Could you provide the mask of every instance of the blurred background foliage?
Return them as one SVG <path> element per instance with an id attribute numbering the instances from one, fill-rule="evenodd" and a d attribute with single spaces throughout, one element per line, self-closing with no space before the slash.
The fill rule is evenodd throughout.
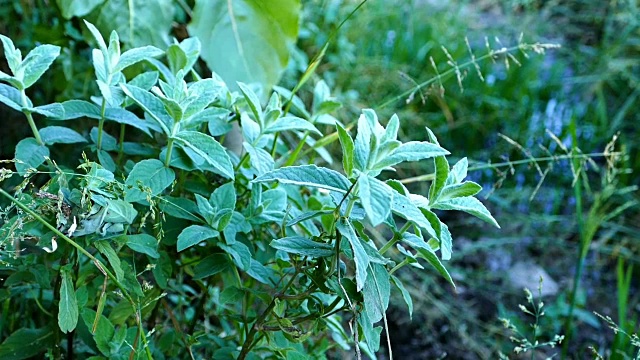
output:
<path id="1" fill-rule="evenodd" d="M 628 334 L 638 333 L 640 306 L 640 214 L 637 207 L 640 163 L 640 6 L 637 0 L 478 0 L 474 1 L 402 0 L 369 1 L 339 29 L 339 25 L 359 3 L 351 0 L 303 0 L 299 35 L 280 85 L 292 89 L 312 59 L 331 40 L 320 65 L 298 95 L 308 104 L 312 102 L 314 84 L 323 79 L 344 105 L 335 116 L 346 124 L 352 123 L 362 108 L 373 107 L 383 119 L 397 112 L 402 122 L 401 137 L 423 141 L 427 125 L 438 135 L 442 146 L 467 156 L 475 170 L 469 176 L 484 186 L 487 205 L 504 228 L 497 231 L 468 219 L 449 218 L 457 252 L 448 266 L 459 286 L 456 294 L 435 276 L 425 277 L 408 271 L 398 274 L 410 283 L 416 310 L 410 320 L 399 297 L 391 311 L 394 352 L 397 358 L 495 359 L 500 352 L 514 357 L 513 344 L 498 318 L 508 318 L 519 328 L 530 332 L 531 317 L 514 310 L 523 302 L 522 283 L 512 276 L 525 266 L 524 278 L 531 278 L 533 269 L 544 271 L 543 290 L 546 315 L 541 319 L 534 335 L 543 342 L 563 333 L 565 356 L 578 359 L 596 356 L 617 359 L 632 358 L 639 350 L 619 332 L 616 336 L 594 312 L 608 316 Z M 24 50 L 42 42 L 63 46 L 63 54 L 39 86 L 30 89 L 33 101 L 41 104 L 94 94 L 89 51 L 78 17 L 63 17 L 59 1 L 47 0 L 0 1 L 0 30 Z M 1 105 L 2 135 L 0 139 L 0 159 L 11 159 L 16 142 L 29 134 L 28 125 Z M 558 43 L 562 47 L 542 53 L 513 51 L 513 57 L 479 61 L 460 68 L 460 77 L 438 75 L 486 54 L 489 49 L 517 46 L 521 38 L 524 43 Z M 164 27 L 167 37 L 186 38 L 194 1 L 160 1 L 174 19 Z M 398 169 L 403 177 L 427 175 L 433 170 L 428 166 Z M 548 347 L 535 350 L 541 358 L 562 352 Z M 535 294 L 536 280 L 525 283 Z M 411 189 L 426 195 L 427 188 Z M 587 162 L 580 154 L 592 154 Z M 96 18 L 95 9 L 86 16 Z M 416 86 L 430 80 L 429 86 Z M 7 68 L 3 58 L 0 68 Z"/>

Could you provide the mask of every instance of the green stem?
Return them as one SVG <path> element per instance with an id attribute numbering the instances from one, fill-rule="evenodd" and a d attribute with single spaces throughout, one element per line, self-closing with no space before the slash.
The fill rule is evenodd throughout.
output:
<path id="1" fill-rule="evenodd" d="M 165 159 L 165 166 L 169 168 L 170 164 L 172 153 L 174 139 L 173 138 L 169 138 L 168 140 L 167 147 L 167 151 Z"/>
<path id="2" fill-rule="evenodd" d="M 101 108 L 101 116 L 100 118 L 98 127 L 97 146 L 98 151 L 102 150 L 101 149 L 101 145 L 103 134 L 103 128 L 105 120 L 106 106 L 106 100 L 103 96 Z"/>
<path id="3" fill-rule="evenodd" d="M 290 166 L 295 163 L 305 142 L 307 137 L 309 136 L 309 131 L 307 131 L 301 139 L 296 148 L 290 156 L 284 166 Z"/>
<path id="4" fill-rule="evenodd" d="M 73 240 L 64 234 L 28 207 L 0 188 L 0 194 L 8 199 L 18 207 L 53 232 L 59 237 L 75 248 L 93 262 L 100 272 L 106 274 L 108 278 L 112 280 L 116 286 L 131 305 L 136 313 L 136 320 L 137 324 L 141 329 L 140 315 L 135 302 L 122 283 L 120 283 L 114 274 L 98 259 Z M 144 345 L 147 349 L 147 353 L 148 359 L 152 359 L 144 331 L 141 331 Z"/>
<path id="5" fill-rule="evenodd" d="M 412 224 L 408 222 L 404 224 L 404 226 L 395 234 L 394 234 L 393 238 L 384 245 L 378 252 L 382 255 L 399 241 L 401 240 L 402 234 L 403 234 L 410 228 Z"/>
<path id="6" fill-rule="evenodd" d="M 406 265 L 410 264 L 412 260 L 413 259 L 407 258 L 406 258 L 398 264 L 389 271 L 389 275 L 391 275 L 398 270 Z"/>

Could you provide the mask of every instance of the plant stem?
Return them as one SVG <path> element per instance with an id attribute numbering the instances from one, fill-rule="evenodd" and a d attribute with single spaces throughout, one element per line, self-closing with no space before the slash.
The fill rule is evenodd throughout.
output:
<path id="1" fill-rule="evenodd" d="M 403 227 L 395 234 L 394 234 L 393 238 L 384 245 L 378 252 L 382 255 L 388 250 L 396 244 L 401 238 L 402 234 L 403 234 L 410 228 L 412 224 L 408 222 L 403 225 Z"/>
<path id="2" fill-rule="evenodd" d="M 106 100 L 103 96 L 101 108 L 101 115 L 98 126 L 97 148 L 98 151 L 102 150 L 101 149 L 101 145 L 103 134 L 103 128 L 105 119 L 106 107 Z"/>
<path id="3" fill-rule="evenodd" d="M 114 274 L 98 259 L 73 240 L 61 232 L 35 212 L 2 189 L 0 187 L 0 194 L 7 198 L 18 207 L 43 225 L 75 248 L 81 253 L 90 259 L 102 273 L 106 274 L 114 283 L 133 308 L 136 315 L 136 321 L 138 326 L 142 329 L 140 319 L 140 315 L 135 302 L 122 283 L 120 283 Z M 150 353 L 144 331 L 141 331 L 144 345 L 147 349 L 147 355 L 148 359 L 152 359 L 151 353 Z"/>
<path id="4" fill-rule="evenodd" d="M 169 168 L 170 164 L 172 153 L 174 139 L 170 137 L 168 140 L 167 147 L 167 151 L 165 159 L 165 166 Z"/>

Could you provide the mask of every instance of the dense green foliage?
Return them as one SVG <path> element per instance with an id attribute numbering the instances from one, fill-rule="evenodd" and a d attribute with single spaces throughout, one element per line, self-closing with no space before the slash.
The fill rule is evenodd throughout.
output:
<path id="1" fill-rule="evenodd" d="M 1 33 L 0 111 L 7 136 L 0 137 L 0 304 L 0 358 L 31 358 L 335 358 L 341 356 L 415 358 L 497 358 L 514 351 L 539 355 L 571 357 L 631 358 L 638 355 L 637 253 L 640 249 L 637 221 L 637 138 L 640 12 L 633 1 L 601 3 L 579 0 L 543 3 L 534 1 L 466 2 L 387 1 L 354 3 L 340 0 L 277 0 L 271 8 L 259 0 L 37 1 L 0 3 Z M 556 294 L 529 292 L 521 314 L 511 311 L 521 302 L 521 288 L 511 288 L 508 279 L 522 261 L 532 269 L 541 264 L 562 286 Z M 483 203 L 497 215 L 498 225 Z"/>

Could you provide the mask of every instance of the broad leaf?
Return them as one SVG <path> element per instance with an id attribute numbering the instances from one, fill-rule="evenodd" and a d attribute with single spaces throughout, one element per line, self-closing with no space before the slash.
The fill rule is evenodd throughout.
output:
<path id="1" fill-rule="evenodd" d="M 438 272 L 442 276 L 455 288 L 456 287 L 449 273 L 439 259 L 432 248 L 421 238 L 413 234 L 409 233 L 404 233 L 402 240 L 413 248 L 418 252 L 418 256 L 421 257 L 431 264 Z"/>
<path id="2" fill-rule="evenodd" d="M 71 276 L 71 268 L 69 264 L 61 269 L 61 275 L 62 279 L 60 287 L 60 296 L 58 316 L 58 324 L 62 332 L 67 333 L 73 331 L 77 324 L 79 312 L 73 280 Z"/>
<path id="3" fill-rule="evenodd" d="M 440 201 L 432 206 L 434 209 L 445 210 L 454 210 L 463 211 L 475 216 L 482 220 L 487 222 L 499 228 L 500 226 L 487 209 L 479 200 L 473 197 L 461 197 L 444 201 Z"/>
<path id="4" fill-rule="evenodd" d="M 21 94 L 18 90 L 13 87 L 9 86 L 5 84 L 0 84 L 0 101 L 6 105 L 17 111 L 22 111 L 22 105 Z"/>
<path id="5" fill-rule="evenodd" d="M 47 44 L 41 45 L 30 51 L 21 64 L 18 73 L 23 72 L 22 81 L 25 89 L 28 88 L 38 80 L 50 66 L 60 53 L 60 47 L 52 45 Z"/>
<path id="6" fill-rule="evenodd" d="M 377 226 L 387 219 L 391 211 L 392 205 L 393 192 L 391 188 L 383 182 L 363 173 L 358 179 L 359 189 L 359 196 L 366 213 L 373 226 Z"/>
<path id="7" fill-rule="evenodd" d="M 250 163 L 257 176 L 261 176 L 273 170 L 275 162 L 273 158 L 270 153 L 263 149 L 257 148 L 244 141 L 243 146 L 249 155 Z"/>
<path id="8" fill-rule="evenodd" d="M 230 179 L 234 179 L 234 170 L 230 159 L 224 147 L 216 140 L 212 137 L 203 133 L 192 131 L 182 131 L 176 135 L 176 140 L 180 141 L 184 146 L 192 150 L 204 159 L 207 163 L 213 167 L 222 175 Z"/>
<path id="9" fill-rule="evenodd" d="M 244 244 L 240 242 L 236 242 L 231 245 L 229 245 L 222 243 L 218 243 L 218 247 L 219 247 L 229 254 L 232 258 L 234 262 L 237 267 L 244 271 L 249 271 L 251 264 L 251 253 L 248 247 Z"/>
<path id="10" fill-rule="evenodd" d="M 192 21 L 189 25 L 189 32 L 200 39 L 202 43 L 202 57 L 211 70 L 221 75 L 227 84 L 234 84 L 238 81 L 247 82 L 259 82 L 267 90 L 276 84 L 288 63 L 289 51 L 297 39 L 300 10 L 300 0 L 272 0 L 267 3 L 254 0 L 198 0 L 194 9 Z"/>
<path id="11" fill-rule="evenodd" d="M 50 126 L 48 127 L 42 128 L 39 130 L 40 136 L 42 140 L 46 145 L 50 145 L 58 143 L 68 144 L 73 143 L 78 143 L 87 142 L 87 140 L 81 135 L 75 131 L 69 128 L 60 126 Z"/>
<path id="12" fill-rule="evenodd" d="M 206 257 L 196 264 L 193 271 L 195 280 L 205 278 L 214 275 L 227 269 L 231 265 L 229 259 L 228 255 L 221 253 L 216 253 L 218 254 L 213 254 Z"/>
<path id="13" fill-rule="evenodd" d="M 356 270 L 356 286 L 358 292 L 362 290 L 365 285 L 365 280 L 366 282 L 369 263 L 369 258 L 361 242 L 358 238 L 351 224 L 347 221 L 341 218 L 336 224 L 336 228 L 348 241 L 350 243 L 353 254 Z"/>
<path id="14" fill-rule="evenodd" d="M 96 241 L 93 244 L 99 252 L 103 254 L 107 259 L 114 271 L 116 277 L 118 281 L 122 281 L 124 274 L 121 265 L 120 259 L 115 251 L 111 246 L 108 241 L 104 240 Z"/>
<path id="15" fill-rule="evenodd" d="M 151 58 L 158 57 L 165 53 L 163 51 L 153 46 L 144 46 L 131 49 L 125 52 L 121 55 L 119 60 L 117 64 L 113 70 L 113 72 L 118 72 L 124 70 L 124 69 L 141 61 Z"/>
<path id="16" fill-rule="evenodd" d="M 409 161 L 416 161 L 450 154 L 448 151 L 437 145 L 425 142 L 420 142 L 414 141 L 401 144 L 376 164 L 376 168 L 387 168 L 402 162 Z"/>
<path id="17" fill-rule="evenodd" d="M 383 265 L 376 264 L 369 264 L 367 271 L 367 280 L 364 285 L 363 291 L 364 303 L 367 314 L 372 323 L 380 321 L 383 317 L 389 304 L 390 292 L 390 280 L 388 272 Z"/>
<path id="18" fill-rule="evenodd" d="M 432 202 L 436 201 L 439 195 L 447 180 L 449 172 L 449 164 L 444 156 L 438 156 L 434 158 L 435 178 L 432 182 L 429 191 L 429 200 Z M 430 139 L 434 144 L 440 146 L 435 136 L 431 130 L 427 128 L 427 131 Z"/>
<path id="19" fill-rule="evenodd" d="M 354 165 L 354 141 L 348 133 L 340 124 L 336 124 L 338 134 L 341 145 L 342 151 L 342 158 L 343 168 L 347 177 L 351 177 Z"/>
<path id="20" fill-rule="evenodd" d="M 63 17 L 67 20 L 73 17 L 79 17 L 84 16 L 91 12 L 95 7 L 104 2 L 104 0 L 57 0 L 57 3 Z"/>
<path id="21" fill-rule="evenodd" d="M 143 89 L 131 85 L 121 84 L 121 87 L 125 94 L 129 97 L 148 114 L 153 118 L 167 135 L 171 135 L 171 131 L 174 121 L 166 110 L 163 103 L 155 96 L 151 93 Z"/>
<path id="22" fill-rule="evenodd" d="M 301 236 L 293 236 L 274 240 L 270 244 L 271 247 L 293 254 L 310 257 L 312 258 L 332 256 L 335 252 L 334 247 L 330 244 L 318 242 Z"/>
<path id="23" fill-rule="evenodd" d="M 88 17 L 103 34 L 115 30 L 120 36 L 121 41 L 131 47 L 152 45 L 164 48 L 169 42 L 169 34 L 175 11 L 174 3 L 170 0 L 159 0 L 150 2 L 146 0 L 106 0 L 91 13 Z"/>
<path id="24" fill-rule="evenodd" d="M 350 189 L 351 183 L 345 176 L 333 170 L 326 168 L 313 165 L 303 165 L 301 166 L 294 166 L 277 169 L 256 178 L 252 182 L 256 183 L 278 181 L 284 184 L 291 184 L 318 188 L 345 193 Z"/>
<path id="25" fill-rule="evenodd" d="M 30 137 L 22 140 L 17 144 L 15 151 L 15 157 L 16 161 L 15 166 L 17 171 L 20 175 L 24 175 L 29 169 L 37 169 L 41 164 L 45 162 L 45 158 L 50 155 L 49 149 L 45 146 L 37 143 L 36 139 Z"/>
<path id="26" fill-rule="evenodd" d="M 310 122 L 301 118 L 290 116 L 285 116 L 278 119 L 268 125 L 264 132 L 267 133 L 274 133 L 284 131 L 296 131 L 294 130 L 309 131 L 321 135 L 323 134 Z"/>
<path id="27" fill-rule="evenodd" d="M 479 184 L 469 181 L 465 182 L 460 184 L 454 184 L 445 186 L 441 191 L 437 199 L 436 203 L 455 198 L 463 197 L 467 197 L 475 195 L 483 189 Z M 453 173 L 449 173 L 450 176 Z"/>
<path id="28" fill-rule="evenodd" d="M 33 358 L 42 353 L 48 348 L 52 348 L 56 342 L 55 333 L 51 327 L 49 326 L 43 328 L 33 329 L 22 328 L 14 332 L 4 340 L 0 346 L 0 358 L 4 360 L 20 360 Z"/>
<path id="29" fill-rule="evenodd" d="M 438 235 L 436 231 L 429 220 L 421 210 L 407 197 L 395 191 L 393 198 L 392 207 L 392 212 L 414 223 L 422 229 L 427 231 L 430 236 L 437 239 Z"/>
<path id="30" fill-rule="evenodd" d="M 119 223 L 132 224 L 136 217 L 138 213 L 135 209 L 131 203 L 124 201 L 115 199 L 117 200 L 107 200 L 108 204 L 108 210 L 106 215 L 104 219 L 105 222 Z"/>
<path id="31" fill-rule="evenodd" d="M 182 251 L 188 248 L 208 239 L 214 238 L 219 236 L 219 232 L 209 227 L 197 225 L 191 225 L 183 230 L 178 237 L 177 242 L 177 251 Z"/>
<path id="32" fill-rule="evenodd" d="M 150 235 L 146 234 L 138 234 L 136 235 L 130 235 L 126 236 L 127 240 L 126 245 L 131 249 L 137 252 L 145 254 L 151 257 L 156 259 L 160 257 L 160 255 L 158 252 L 158 240 L 154 237 Z"/>
<path id="33" fill-rule="evenodd" d="M 161 161 L 154 159 L 148 159 L 138 162 L 133 168 L 125 182 L 125 201 L 130 202 L 135 202 L 145 200 L 149 191 L 149 195 L 156 195 L 160 193 L 165 189 L 171 185 L 175 178 L 175 174 L 173 170 L 165 167 Z M 140 184 L 143 188 L 143 190 L 140 189 Z"/>
<path id="34" fill-rule="evenodd" d="M 410 294 L 408 290 L 405 288 L 400 279 L 395 276 L 391 275 L 390 277 L 395 286 L 399 289 L 401 293 L 404 300 L 408 307 L 410 318 L 411 319 L 412 319 L 413 307 L 413 302 Z"/>

